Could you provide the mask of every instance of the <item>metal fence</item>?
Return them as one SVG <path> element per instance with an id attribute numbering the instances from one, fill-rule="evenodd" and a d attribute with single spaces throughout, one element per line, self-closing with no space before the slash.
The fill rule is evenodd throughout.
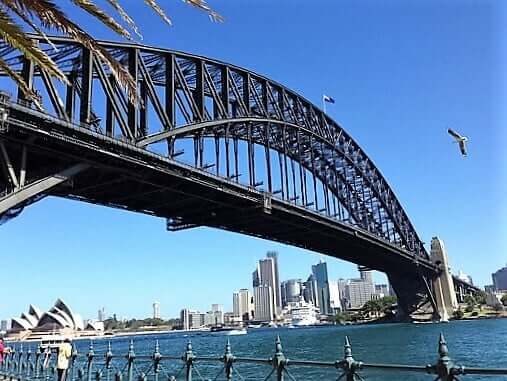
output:
<path id="1" fill-rule="evenodd" d="M 187 381 L 198 380 L 202 381 L 219 380 L 262 380 L 293 381 L 298 380 L 292 370 L 302 367 L 325 368 L 334 372 L 338 380 L 349 381 L 371 379 L 368 375 L 369 370 L 396 372 L 408 375 L 415 372 L 433 375 L 428 379 L 447 381 L 457 381 L 461 375 L 507 376 L 507 369 L 471 368 L 455 364 L 450 357 L 444 336 L 441 333 L 438 348 L 438 361 L 432 365 L 410 365 L 365 363 L 354 359 L 349 339 L 345 336 L 344 358 L 331 362 L 288 359 L 284 354 L 279 336 L 276 338 L 274 354 L 268 358 L 260 358 L 240 357 L 233 354 L 228 340 L 222 356 L 200 356 L 195 353 L 190 340 L 181 356 L 167 355 L 160 353 L 158 340 L 151 355 L 136 355 L 132 340 L 126 354 L 114 354 L 110 341 L 106 353 L 95 353 L 92 342 L 87 353 L 78 353 L 74 346 L 66 374 L 66 381 L 172 381 L 183 380 Z M 12 381 L 57 381 L 57 350 L 39 346 L 34 351 L 21 344 L 5 355 L 4 360 L 0 365 L 0 378 Z M 253 375 L 250 369 L 245 375 L 240 372 L 242 364 L 256 365 L 257 369 Z M 204 369 L 213 375 L 205 375 Z M 314 376 L 322 381 L 322 377 Z M 304 380 L 310 379 L 305 375 Z"/>

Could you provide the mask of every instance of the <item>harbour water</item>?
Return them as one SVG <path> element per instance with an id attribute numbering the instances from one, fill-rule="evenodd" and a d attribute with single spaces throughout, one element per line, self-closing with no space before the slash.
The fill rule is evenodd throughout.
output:
<path id="1" fill-rule="evenodd" d="M 127 354 L 130 339 L 134 339 L 134 348 L 136 355 L 152 355 L 155 345 L 155 340 L 159 340 L 160 352 L 166 355 L 182 355 L 189 338 L 192 342 L 194 353 L 198 356 L 219 356 L 223 354 L 227 338 L 229 338 L 234 356 L 268 358 L 274 354 L 276 335 L 280 336 L 285 356 L 293 360 L 302 359 L 306 360 L 335 361 L 343 358 L 343 344 L 345 336 L 350 338 L 354 359 L 365 362 L 374 363 L 423 365 L 435 363 L 438 357 L 438 338 L 441 331 L 448 342 L 449 354 L 457 364 L 469 367 L 507 368 L 507 319 L 493 320 L 459 321 L 442 324 L 391 324 L 381 325 L 335 326 L 316 328 L 278 328 L 250 329 L 247 335 L 228 337 L 206 333 L 174 333 L 129 337 L 119 337 L 99 339 L 93 342 L 95 353 L 98 355 L 105 352 L 110 340 L 115 355 Z M 289 370 L 295 380 L 336 380 L 338 372 L 333 369 L 314 368 L 290 366 Z M 370 371 L 363 371 L 364 380 L 392 381 L 397 380 L 432 380 L 435 376 L 425 374 Z M 235 364 L 235 367 L 244 379 L 263 380 L 271 370 L 268 365 Z M 197 362 L 196 367 L 204 379 L 214 379 L 220 370 L 220 364 Z M 459 378 L 463 380 L 506 380 L 507 376 L 478 376 L 472 375 Z M 165 362 L 163 366 L 168 375 L 181 368 L 182 363 L 174 360 Z M 76 341 L 77 348 L 81 355 L 87 352 L 90 342 L 86 340 Z"/>

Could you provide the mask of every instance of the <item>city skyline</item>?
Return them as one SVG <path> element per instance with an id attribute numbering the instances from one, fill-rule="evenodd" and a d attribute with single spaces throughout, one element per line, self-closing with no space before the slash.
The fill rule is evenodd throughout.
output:
<path id="1" fill-rule="evenodd" d="M 192 10 L 174 9 L 175 27 L 160 35 L 161 22 L 141 23 L 145 43 L 210 56 L 248 68 L 281 82 L 319 105 L 324 92 L 337 101 L 326 109 L 329 115 L 342 124 L 378 166 L 391 185 L 422 239 L 428 243 L 435 234 L 445 241 L 454 274 L 462 270 L 481 286 L 491 283 L 490 274 L 505 265 L 507 245 L 504 241 L 507 211 L 505 200 L 507 169 L 503 161 L 506 115 L 501 105 L 505 78 L 501 75 L 506 52 L 505 27 L 499 15 L 505 16 L 505 6 L 464 4 L 437 7 L 419 2 L 384 8 L 374 5 L 366 12 L 349 1 L 337 3 L 329 2 L 321 6 L 301 3 L 291 8 L 287 2 L 246 4 L 221 3 L 219 9 L 227 19 L 224 24 L 208 23 L 206 16 Z M 66 200 L 49 197 L 29 207 L 17 218 L 0 227 L 3 266 L 2 283 L 8 287 L 0 303 L 0 318 L 15 316 L 29 301 L 48 308 L 54 299 L 61 296 L 89 317 L 95 317 L 100 306 L 119 316 L 151 316 L 151 301 L 160 300 L 163 317 L 177 316 L 180 308 L 187 304 L 202 308 L 212 299 L 229 304 L 231 291 L 245 287 L 243 269 L 249 274 L 260 255 L 272 250 L 282 254 L 284 265 L 280 270 L 280 279 L 307 278 L 306 269 L 317 262 L 319 256 L 305 250 L 226 232 L 202 228 L 174 233 L 165 232 L 165 221 L 153 217 Z M 457 128 L 471 138 L 469 158 L 460 158 L 446 133 L 447 126 Z M 344 278 L 355 277 L 356 265 L 326 257 L 329 273 Z M 289 33 L 293 38 L 282 44 L 269 38 L 270 31 Z M 150 10 L 126 4 L 140 19 L 152 20 Z M 90 29 L 100 38 L 108 39 L 113 36 L 95 22 Z M 254 34 L 243 32 L 260 18 L 267 27 Z M 195 291 L 192 304 L 184 302 L 189 283 Z M 78 21 L 86 22 L 86 16 L 77 15 Z M 143 284 L 142 290 L 136 289 L 140 278 Z M 292 21 L 306 19 L 303 25 Z"/>

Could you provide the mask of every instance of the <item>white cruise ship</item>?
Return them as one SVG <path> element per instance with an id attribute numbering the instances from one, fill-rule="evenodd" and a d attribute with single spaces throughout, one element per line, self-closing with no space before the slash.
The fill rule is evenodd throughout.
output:
<path id="1" fill-rule="evenodd" d="M 307 326 L 316 324 L 318 321 L 317 317 L 318 315 L 318 311 L 312 303 L 307 303 L 303 301 L 300 301 L 291 306 L 291 322 L 293 326 Z"/>

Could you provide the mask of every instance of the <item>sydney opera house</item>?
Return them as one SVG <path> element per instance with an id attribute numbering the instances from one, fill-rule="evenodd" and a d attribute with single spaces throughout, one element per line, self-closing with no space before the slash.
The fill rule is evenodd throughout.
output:
<path id="1" fill-rule="evenodd" d="M 87 322 L 86 325 L 80 315 L 73 312 L 71 308 L 59 298 L 47 312 L 43 312 L 33 304 L 29 306 L 28 312 L 23 312 L 20 317 L 11 319 L 11 328 L 8 332 L 9 337 L 23 340 L 26 339 L 40 340 L 52 335 L 58 335 L 67 337 L 86 336 L 91 334 L 95 335 L 100 334 L 103 330 L 103 322 Z"/>

